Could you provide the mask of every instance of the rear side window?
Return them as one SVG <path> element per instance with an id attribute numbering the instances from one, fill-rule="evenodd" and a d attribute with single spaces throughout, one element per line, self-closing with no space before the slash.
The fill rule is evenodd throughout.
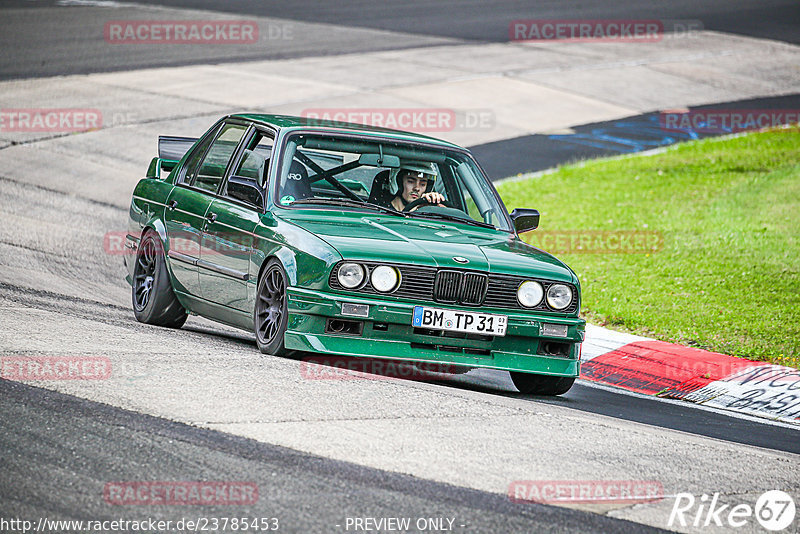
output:
<path id="1" fill-rule="evenodd" d="M 237 166 L 231 174 L 237 176 L 244 177 L 252 180 L 256 183 L 263 183 L 267 175 L 274 141 L 270 133 L 258 131 L 249 142 Z"/>
<path id="2" fill-rule="evenodd" d="M 222 129 L 206 153 L 200 164 L 192 168 L 190 163 L 189 169 L 192 175 L 186 177 L 186 182 L 191 186 L 211 192 L 216 192 L 230 160 L 246 130 L 247 126 L 235 124 L 226 124 Z"/>
<path id="3" fill-rule="evenodd" d="M 210 145 L 216 137 L 216 132 L 214 132 L 205 136 L 192 152 L 186 162 L 184 166 L 185 171 L 181 179 L 181 183 L 188 184 L 196 173 L 198 167 L 206 153 Z"/>

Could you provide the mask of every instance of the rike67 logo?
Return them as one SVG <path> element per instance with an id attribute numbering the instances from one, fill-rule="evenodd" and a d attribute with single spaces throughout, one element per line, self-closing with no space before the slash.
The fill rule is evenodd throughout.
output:
<path id="1" fill-rule="evenodd" d="M 772 490 L 764 493 L 757 500 L 754 507 L 748 504 L 742 503 L 732 505 L 728 503 L 724 504 L 720 502 L 720 493 L 715 493 L 711 496 L 703 494 L 699 499 L 689 493 L 677 493 L 667 525 L 669 527 L 685 527 L 690 526 L 700 528 L 712 526 L 732 528 L 739 528 L 748 524 L 754 517 L 763 528 L 772 531 L 781 531 L 792 525 L 796 514 L 795 502 L 790 495 L 780 490 Z"/>

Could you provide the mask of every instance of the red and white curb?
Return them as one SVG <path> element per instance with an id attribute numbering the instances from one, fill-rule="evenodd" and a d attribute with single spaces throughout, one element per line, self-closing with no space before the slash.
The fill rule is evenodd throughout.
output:
<path id="1" fill-rule="evenodd" d="M 587 324 L 586 337 L 582 347 L 581 378 L 626 389 L 635 392 L 688 401 L 720 409 L 729 410 L 785 422 L 800 424 L 800 370 L 788 367 L 758 362 L 618 332 Z"/>

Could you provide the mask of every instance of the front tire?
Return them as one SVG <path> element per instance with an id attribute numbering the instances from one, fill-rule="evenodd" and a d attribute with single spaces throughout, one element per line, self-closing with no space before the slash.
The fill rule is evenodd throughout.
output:
<path id="1" fill-rule="evenodd" d="M 172 289 L 169 274 L 167 270 L 162 243 L 158 235 L 152 231 L 147 231 L 142 237 L 137 253 L 133 276 L 132 293 L 132 303 L 135 317 L 140 322 L 153 325 L 179 329 L 187 320 L 188 314 L 176 297 Z"/>
<path id="2" fill-rule="evenodd" d="M 292 353 L 286 349 L 284 343 L 284 335 L 286 331 L 288 322 L 287 285 L 287 278 L 281 263 L 275 258 L 270 259 L 259 280 L 254 311 L 254 326 L 256 339 L 259 350 L 263 353 L 280 356 L 288 356 Z"/>
<path id="3" fill-rule="evenodd" d="M 571 388 L 575 381 L 575 377 L 564 377 L 541 375 L 511 371 L 510 373 L 513 383 L 521 393 L 538 395 L 551 396 L 560 395 L 565 393 Z"/>

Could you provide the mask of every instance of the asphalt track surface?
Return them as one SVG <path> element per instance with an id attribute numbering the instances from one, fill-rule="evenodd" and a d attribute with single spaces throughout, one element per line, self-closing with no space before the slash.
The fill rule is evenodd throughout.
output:
<path id="1" fill-rule="evenodd" d="M 263 497 L 252 509 L 236 508 L 237 516 L 278 517 L 287 532 L 337 531 L 345 517 L 455 517 L 467 532 L 588 532 L 649 531 L 653 528 L 590 513 L 540 505 L 515 505 L 502 495 L 458 487 L 330 459 L 125 410 L 55 392 L 0 380 L 1 412 L 0 517 L 56 517 L 60 519 L 142 518 L 148 516 L 171 520 L 192 515 L 227 515 L 230 511 L 216 509 L 188 510 L 173 507 L 125 509 L 108 505 L 102 499 L 102 487 L 108 480 L 256 480 Z M 358 41 L 343 39 L 332 46 L 328 35 L 315 35 L 298 49 L 273 48 L 240 55 L 219 51 L 218 61 L 328 54 L 440 43 L 442 39 L 496 41 L 506 37 L 508 21 L 517 18 L 628 18 L 657 16 L 642 1 L 598 7 L 558 1 L 536 9 L 513 2 L 493 3 L 490 11 L 480 2 L 436 4 L 367 2 L 323 8 L 306 3 L 230 2 L 221 6 L 232 13 L 318 23 L 348 24 L 359 29 L 404 32 L 388 44 L 380 34 Z M 652 399 L 622 394 L 580 383 L 560 399 L 522 397 L 488 374 L 473 380 L 469 375 L 431 386 L 489 394 L 499 400 L 506 397 L 618 419 L 734 443 L 800 454 L 796 430 Z M 14 16 L 32 25 L 10 25 L 7 12 L 0 11 L 4 30 L 0 39 L 5 50 L 12 46 L 20 53 L 0 61 L 0 76 L 5 79 L 208 62 L 191 50 L 173 47 L 151 64 L 138 55 L 101 55 L 81 32 L 87 20 L 63 15 L 69 8 L 53 7 L 57 2 L 13 2 L 4 3 L 3 9 L 21 9 Z M 798 42 L 796 2 L 676 2 L 658 12 L 660 18 L 701 19 L 706 28 Z M 475 147 L 479 157 L 496 177 L 551 166 L 549 161 L 531 164 L 505 156 L 511 151 L 519 156 L 521 147 L 554 145 L 559 163 L 572 157 L 604 155 L 616 151 L 544 135 Z M 61 209 L 68 201 L 51 192 L 0 180 L 4 198 L 19 201 L 19 206 L 56 202 Z M 33 299 L 49 300 L 42 308 L 63 307 L 79 315 L 81 306 L 94 304 L 44 292 L 33 297 L 12 287 L 1 287 L 5 302 L 29 303 Z M 188 325 L 185 336 L 204 336 L 215 343 L 235 349 L 256 350 L 250 338 Z M 214 2 L 145 2 L 175 7 L 222 9 Z M 121 309 L 106 309 L 101 312 L 124 325 L 134 320 Z M 76 258 L 68 252 L 53 261 L 66 271 Z M 577 134 L 615 126 L 608 123 L 576 128 Z M 776 103 L 776 107 L 797 107 L 795 96 Z M 110 277 L 114 277 L 120 272 L 102 268 L 99 277 Z M 646 126 L 652 115 L 629 119 Z M 102 25 L 105 15 L 96 14 L 93 26 Z M 31 31 L 39 21 L 51 30 Z M 97 205 L 96 210 L 105 213 L 114 207 Z"/>
<path id="2" fill-rule="evenodd" d="M 595 514 L 533 503 L 515 504 L 505 496 L 456 487 L 309 455 L 301 452 L 139 414 L 48 391 L 0 380 L 0 396 L 5 400 L 0 420 L 3 482 L 0 486 L 0 516 L 36 519 L 42 517 L 64 520 L 141 520 L 145 518 L 178 521 L 182 518 L 231 516 L 229 507 L 113 506 L 102 499 L 104 486 L 109 481 L 132 480 L 206 480 L 255 482 L 260 497 L 254 505 L 236 506 L 235 517 L 277 518 L 282 532 L 345 532 L 347 517 L 453 518 L 453 531 L 475 533 L 510 532 L 597 532 L 602 533 L 657 532 L 661 530 Z M 30 478 L 34 468 L 38 483 Z"/>
<path id="3" fill-rule="evenodd" d="M 764 448 L 800 454 L 800 444 L 795 433 L 782 426 L 773 426 L 754 419 L 744 419 L 724 413 L 705 411 L 701 414 L 687 410 L 687 406 L 680 402 L 665 403 L 660 399 L 634 394 L 623 394 L 613 388 L 600 387 L 579 379 L 567 395 L 552 398 L 527 396 L 531 402 L 544 403 L 615 418 L 727 441 Z M 510 395 L 487 386 L 476 385 L 476 381 L 458 383 L 458 387 L 503 395 Z M 441 384 L 452 385 L 452 380 Z M 509 394 L 517 397 L 521 394 Z"/>
<path id="4" fill-rule="evenodd" d="M 623 0 L 612 2 L 587 2 L 579 0 L 555 1 L 523 1 L 505 0 L 486 2 L 479 0 L 428 1 L 424 0 L 376 2 L 364 0 L 344 4 L 330 3 L 323 6 L 312 0 L 293 2 L 246 0 L 233 0 L 225 3 L 221 10 L 234 13 L 317 22 L 322 22 L 423 35 L 492 42 L 507 41 L 509 21 L 520 19 L 642 19 L 700 20 L 706 29 L 792 42 L 800 42 L 797 28 L 800 23 L 800 10 L 795 2 L 784 0 L 716 0 L 701 2 L 682 0 L 667 2 L 652 2 L 640 0 Z M 167 6 L 212 9 L 218 4 L 213 0 L 146 0 L 144 2 Z"/>
<path id="5" fill-rule="evenodd" d="M 585 2 L 581 0 L 537 2 L 462 0 L 432 2 L 425 0 L 380 2 L 365 0 L 344 3 L 307 0 L 291 2 L 250 0 L 145 0 L 133 3 L 108 0 L 9 0 L 0 5 L 0 49 L 15 51 L 0 57 L 0 79 L 91 73 L 152 67 L 315 56 L 406 48 L 442 44 L 473 44 L 477 42 L 505 42 L 509 40 L 509 23 L 519 19 L 641 19 L 669 21 L 699 21 L 704 29 L 795 43 L 800 42 L 800 4 L 792 0 L 730 0 L 653 2 L 644 0 L 624 0 L 616 2 Z M 158 13 L 146 8 L 153 6 L 180 9 L 206 10 L 216 19 L 220 12 L 235 17 L 249 16 L 270 19 L 275 39 L 270 37 L 269 25 L 261 28 L 262 40 L 256 45 L 165 46 L 161 45 L 108 46 L 102 38 L 104 25 L 108 20 L 174 18 L 175 12 Z M 118 4 L 117 9 L 91 8 L 91 5 Z M 349 27 L 347 32 L 334 31 L 331 24 Z M 280 38 L 282 28 L 288 28 L 291 39 Z"/>

